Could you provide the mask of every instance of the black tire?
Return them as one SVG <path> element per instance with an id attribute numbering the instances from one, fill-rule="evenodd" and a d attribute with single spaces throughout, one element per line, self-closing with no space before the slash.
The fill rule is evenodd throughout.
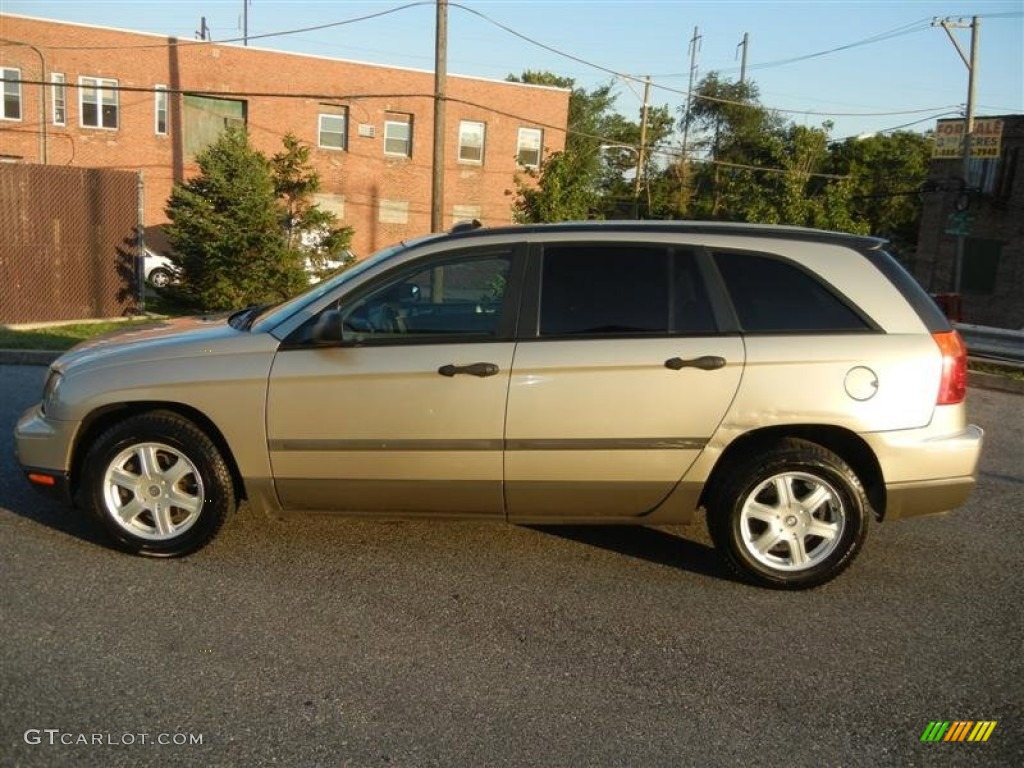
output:
<path id="1" fill-rule="evenodd" d="M 148 278 L 151 285 L 157 288 L 163 288 L 170 284 L 172 280 L 172 274 L 167 270 L 159 267 L 152 270 Z"/>
<path id="2" fill-rule="evenodd" d="M 231 472 L 214 442 L 191 421 L 171 411 L 153 411 L 128 418 L 105 431 L 89 450 L 84 463 L 79 488 L 79 502 L 91 512 L 121 548 L 135 554 L 156 557 L 174 557 L 194 552 L 210 541 L 237 505 Z"/>
<path id="3" fill-rule="evenodd" d="M 726 468 L 709 493 L 707 509 L 709 531 L 713 541 L 733 570 L 743 578 L 758 585 L 782 589 L 804 589 L 818 586 L 838 576 L 851 563 L 865 539 L 872 510 L 859 478 L 839 456 L 815 443 L 789 437 Z"/>

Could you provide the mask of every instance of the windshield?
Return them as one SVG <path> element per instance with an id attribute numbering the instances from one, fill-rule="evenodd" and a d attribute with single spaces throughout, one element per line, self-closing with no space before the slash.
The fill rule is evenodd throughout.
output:
<path id="1" fill-rule="evenodd" d="M 317 300 L 337 287 L 354 278 L 412 246 L 440 236 L 439 234 L 432 234 L 406 241 L 382 250 L 340 273 L 313 286 L 309 289 L 279 304 L 265 307 L 248 319 L 247 325 L 257 332 L 265 331 L 275 326 L 296 311 Z"/>

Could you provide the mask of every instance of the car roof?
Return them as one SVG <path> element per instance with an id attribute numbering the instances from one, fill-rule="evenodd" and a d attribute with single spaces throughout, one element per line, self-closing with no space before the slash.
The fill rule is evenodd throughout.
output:
<path id="1" fill-rule="evenodd" d="M 600 234 L 606 233 L 669 234 L 706 234 L 760 237 L 834 243 L 861 250 L 880 249 L 887 241 L 881 238 L 832 231 L 791 226 L 724 222 L 670 220 L 601 220 L 535 224 L 512 225 L 492 228 L 481 226 L 458 225 L 443 238 L 458 239 L 484 237 L 495 235 L 539 235 L 559 233 Z"/>

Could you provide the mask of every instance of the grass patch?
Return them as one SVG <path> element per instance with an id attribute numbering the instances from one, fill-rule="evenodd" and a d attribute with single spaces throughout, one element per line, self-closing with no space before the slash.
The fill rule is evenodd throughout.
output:
<path id="1" fill-rule="evenodd" d="M 135 320 L 94 323 L 78 323 L 28 330 L 16 330 L 0 325 L 0 348 L 9 349 L 62 351 L 72 347 L 80 342 L 114 330 L 129 328 L 150 324 L 155 321 L 142 318 Z"/>
<path id="2" fill-rule="evenodd" d="M 997 363 L 983 362 L 975 360 L 969 360 L 969 370 L 981 373 L 986 373 L 998 375 L 1013 380 L 1024 381 L 1024 369 L 1017 367 L 1006 365 L 1001 365 Z"/>

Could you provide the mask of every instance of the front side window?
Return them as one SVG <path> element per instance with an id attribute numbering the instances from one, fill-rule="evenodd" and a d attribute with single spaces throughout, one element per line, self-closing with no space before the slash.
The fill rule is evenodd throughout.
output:
<path id="1" fill-rule="evenodd" d="M 167 86 L 163 85 L 156 85 L 154 94 L 155 98 L 155 120 L 154 127 L 156 135 L 166 135 L 168 131 L 168 101 Z"/>
<path id="2" fill-rule="evenodd" d="M 322 109 L 330 109 L 329 113 L 324 111 L 319 114 L 318 130 L 318 146 L 325 149 L 347 150 L 347 110 L 343 108 L 336 108 L 322 107 Z"/>
<path id="3" fill-rule="evenodd" d="M 341 309 L 346 342 L 366 343 L 401 340 L 416 341 L 428 339 L 451 340 L 494 339 L 499 333 L 512 254 L 503 253 L 483 256 L 476 255 L 443 262 L 435 262 L 402 274 Z"/>
<path id="4" fill-rule="evenodd" d="M 484 123 L 472 121 L 460 121 L 459 130 L 458 160 L 463 163 L 482 164 L 484 157 L 486 128 Z"/>
<path id="5" fill-rule="evenodd" d="M 118 129 L 119 111 L 117 80 L 86 77 L 79 77 L 80 110 L 79 110 L 81 125 L 85 127 L 112 129 Z"/>
<path id="6" fill-rule="evenodd" d="M 755 333 L 834 332 L 871 330 L 871 325 L 849 304 L 815 276 L 792 263 L 765 255 L 745 253 L 721 253 L 713 254 L 717 265 L 724 279 L 742 330 Z"/>
<path id="7" fill-rule="evenodd" d="M 412 115 L 401 113 L 387 112 L 384 126 L 384 155 L 400 157 L 411 157 L 412 135 Z"/>
<path id="8" fill-rule="evenodd" d="M 66 125 L 67 117 L 66 86 L 65 75 L 61 73 L 51 73 L 52 91 L 52 124 L 61 126 Z"/>
<path id="9" fill-rule="evenodd" d="M 557 336 L 658 335 L 714 332 L 716 326 L 708 298 L 693 253 L 686 251 L 674 252 L 664 247 L 627 244 L 605 245 L 574 245 L 545 248 L 543 260 L 540 302 L 540 336 L 545 337 Z"/>
<path id="10" fill-rule="evenodd" d="M 0 119 L 11 120 L 22 120 L 22 104 L 21 75 L 20 70 L 12 68 L 3 68 L 0 72 L 3 82 L 3 94 L 2 111 L 0 111 Z"/>
<path id="11" fill-rule="evenodd" d="M 542 129 L 528 128 L 520 128 L 518 132 L 517 151 L 517 161 L 522 166 L 530 168 L 538 168 L 541 161 L 543 134 Z"/>

